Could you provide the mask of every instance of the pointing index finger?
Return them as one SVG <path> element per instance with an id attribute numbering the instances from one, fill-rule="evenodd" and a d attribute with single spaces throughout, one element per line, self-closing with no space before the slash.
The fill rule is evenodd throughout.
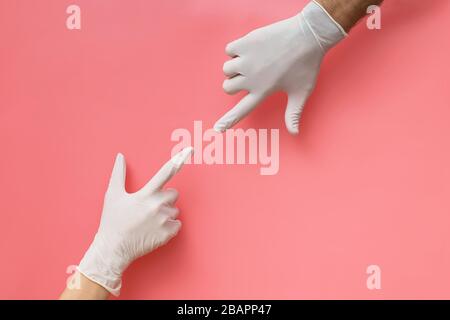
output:
<path id="1" fill-rule="evenodd" d="M 233 126 L 237 123 L 247 115 L 263 100 L 264 96 L 260 94 L 253 93 L 249 93 L 241 99 L 236 105 L 216 122 L 214 126 L 214 130 L 218 132 L 223 132 L 227 129 L 231 128 Z"/>
<path id="2" fill-rule="evenodd" d="M 193 147 L 187 147 L 182 150 L 171 158 L 169 161 L 164 164 L 161 168 L 153 177 L 140 191 L 146 194 L 150 194 L 160 189 L 179 171 L 183 165 L 193 152 Z"/>

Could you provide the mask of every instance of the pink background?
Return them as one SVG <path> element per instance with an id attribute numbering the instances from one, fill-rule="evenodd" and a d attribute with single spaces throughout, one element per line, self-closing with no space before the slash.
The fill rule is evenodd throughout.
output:
<path id="1" fill-rule="evenodd" d="M 257 165 L 188 166 L 170 183 L 180 191 L 183 229 L 171 243 L 133 264 L 125 274 L 122 298 L 290 298 L 450 298 L 450 94 L 448 78 L 450 66 L 450 0 L 385 0 L 381 31 L 368 31 L 363 22 L 351 32 L 351 36 L 328 55 L 320 75 L 317 89 L 309 101 L 303 117 L 300 137 L 289 137 L 283 123 L 285 95 L 276 93 L 238 127 L 280 128 L 280 170 L 277 176 L 261 176 Z M 116 152 L 124 152 L 128 162 L 128 191 L 138 190 L 167 159 L 174 144 L 169 137 L 175 128 L 193 128 L 193 120 L 203 120 L 204 128 L 210 126 L 239 99 L 222 93 L 224 45 L 255 28 L 295 14 L 307 3 L 301 0 L 279 1 L 242 0 L 126 1 L 0 0 L 0 298 L 57 298 L 65 285 L 67 265 L 77 264 L 90 243 L 98 226 L 103 196 Z M 82 31 L 66 30 L 66 7 L 75 2 L 82 9 Z M 366 288 L 366 266 L 377 263 L 382 268 L 382 289 L 371 291 Z"/>

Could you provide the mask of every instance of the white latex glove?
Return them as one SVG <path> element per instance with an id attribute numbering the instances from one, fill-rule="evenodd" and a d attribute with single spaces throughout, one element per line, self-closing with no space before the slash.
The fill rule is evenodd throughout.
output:
<path id="1" fill-rule="evenodd" d="M 139 191 L 131 194 L 126 192 L 125 188 L 126 170 L 125 158 L 121 153 L 117 155 L 107 191 L 104 200 L 104 205 L 99 229 L 92 243 L 78 266 L 78 271 L 91 280 L 99 284 L 117 297 L 120 293 L 122 273 L 132 261 L 148 253 L 167 242 L 176 235 L 181 226 L 181 222 L 176 219 L 179 213 L 174 204 L 178 196 L 177 191 L 172 189 L 162 190 L 165 183 L 169 181 L 171 177 L 179 171 L 185 161 L 191 154 L 193 149 L 189 146 L 177 154 L 161 168 L 157 174 Z"/>
<path id="2" fill-rule="evenodd" d="M 267 96 L 276 91 L 285 91 L 288 96 L 288 101 L 285 116 L 286 127 L 291 134 L 299 134 L 299 119 L 305 103 L 314 88 L 321 63 L 326 52 L 346 36 L 345 31 L 319 4 L 313 1 L 308 4 L 299 14 L 293 17 L 262 28 L 256 29 L 245 36 L 227 45 L 226 54 L 233 58 L 224 64 L 223 70 L 228 79 L 224 81 L 223 86 L 226 93 L 234 94 L 242 90 L 248 91 L 247 95 L 232 109 L 216 122 L 214 129 L 221 132 L 233 126 L 250 112 Z"/>

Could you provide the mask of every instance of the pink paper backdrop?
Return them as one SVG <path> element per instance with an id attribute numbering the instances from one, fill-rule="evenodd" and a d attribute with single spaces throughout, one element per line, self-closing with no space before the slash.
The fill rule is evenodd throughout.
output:
<path id="1" fill-rule="evenodd" d="M 450 0 L 386 0 L 383 9 L 382 30 L 369 32 L 362 23 L 351 32 L 351 36 L 331 52 L 324 63 L 316 91 L 309 101 L 302 122 L 301 136 L 289 137 L 283 123 L 285 96 L 276 93 L 238 127 L 280 128 L 280 172 L 275 176 L 260 176 L 258 165 L 188 166 L 170 183 L 180 191 L 182 231 L 171 243 L 133 264 L 125 274 L 122 298 L 164 299 L 169 298 L 450 298 L 450 92 L 449 88 L 450 50 Z M 57 298 L 65 284 L 67 266 L 78 263 L 97 229 L 104 193 L 116 152 L 124 152 L 128 162 L 128 190 L 138 190 L 167 159 L 174 144 L 169 136 L 176 127 L 192 130 L 194 120 L 203 120 L 204 127 L 209 127 L 238 99 L 222 92 L 224 49 L 226 43 L 255 28 L 295 14 L 307 1 L 213 0 L 130 1 L 0 0 L 0 298 Z M 73 2 L 81 7 L 82 31 L 69 31 L 65 25 L 67 6 Z M 378 264 L 382 271 L 382 290 L 368 290 L 366 286 L 366 266 Z"/>

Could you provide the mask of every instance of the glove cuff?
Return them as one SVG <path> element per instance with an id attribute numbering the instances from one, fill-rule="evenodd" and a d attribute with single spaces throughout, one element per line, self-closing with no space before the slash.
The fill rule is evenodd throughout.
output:
<path id="1" fill-rule="evenodd" d="M 325 53 L 348 35 L 342 27 L 317 1 L 313 0 L 300 12 L 300 18 L 304 20 L 313 34 L 319 44 Z"/>
<path id="2" fill-rule="evenodd" d="M 103 287 L 115 296 L 119 296 L 122 282 L 121 280 L 122 274 L 128 265 L 128 263 L 121 262 L 121 258 L 111 250 L 106 245 L 101 236 L 97 234 L 94 240 L 85 254 L 77 268 L 77 270 L 87 278 Z"/>

